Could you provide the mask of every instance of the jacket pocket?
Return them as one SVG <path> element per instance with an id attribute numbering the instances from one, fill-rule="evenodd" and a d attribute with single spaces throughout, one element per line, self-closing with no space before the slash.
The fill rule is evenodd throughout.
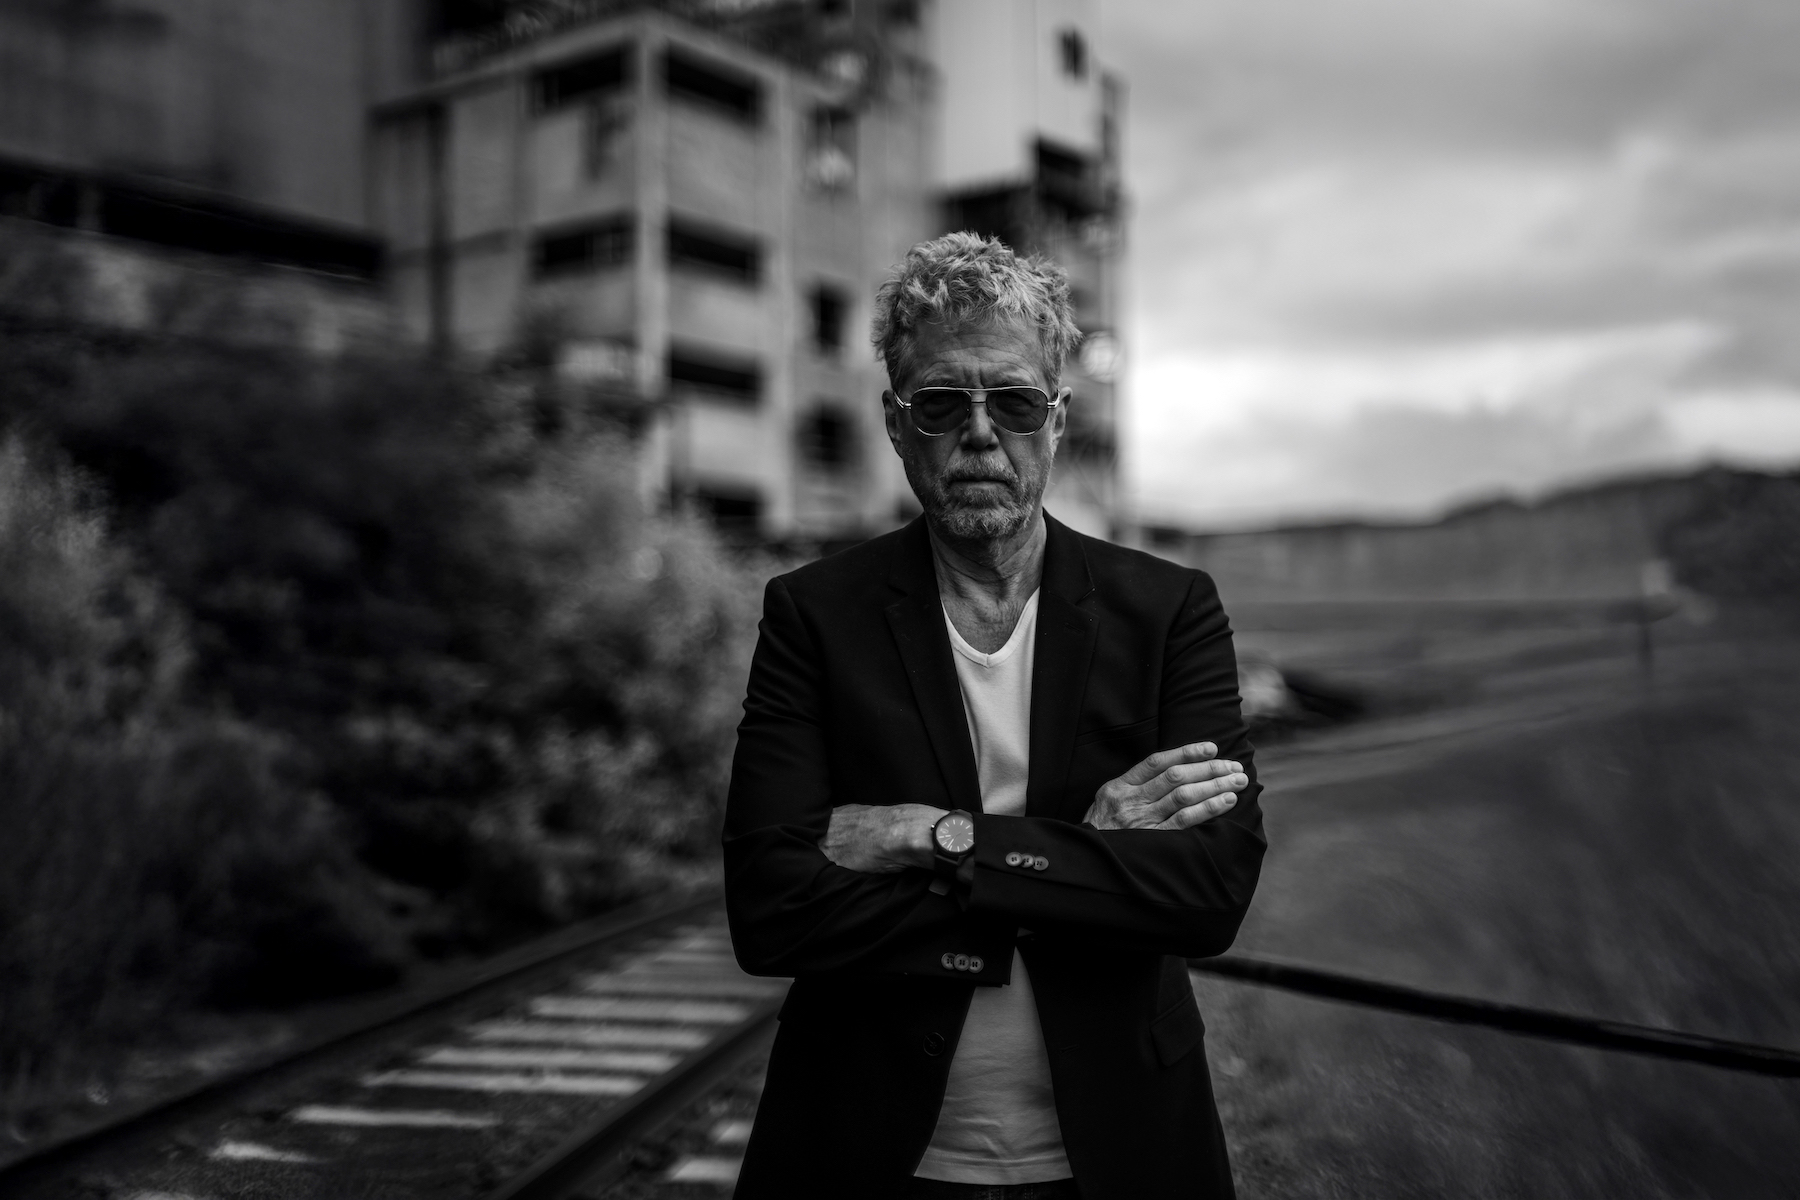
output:
<path id="1" fill-rule="evenodd" d="M 1151 1024 L 1151 1034 L 1162 1067 L 1170 1067 L 1192 1052 L 1204 1036 L 1204 1024 L 1195 999 L 1190 995 L 1184 997 L 1157 1017 Z"/>

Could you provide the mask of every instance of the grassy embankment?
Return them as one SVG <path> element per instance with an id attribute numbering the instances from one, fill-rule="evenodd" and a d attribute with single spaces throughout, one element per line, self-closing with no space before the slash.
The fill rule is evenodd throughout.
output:
<path id="1" fill-rule="evenodd" d="M 1413 624 L 1287 639 L 1286 651 L 1454 698 L 1431 711 L 1313 737 L 1267 754 L 1270 853 L 1257 903 L 1236 948 L 1438 990 L 1800 1049 L 1800 737 L 1800 635 L 1789 622 L 1726 615 L 1708 629 L 1664 629 L 1652 679 L 1642 675 L 1631 630 L 1512 630 L 1421 641 Z M 1800 1089 L 1792 1083 L 1543 1043 L 1199 978 L 1211 1064 L 1245 1197 L 1405 1197 L 1790 1196 L 1800 1165 Z"/>

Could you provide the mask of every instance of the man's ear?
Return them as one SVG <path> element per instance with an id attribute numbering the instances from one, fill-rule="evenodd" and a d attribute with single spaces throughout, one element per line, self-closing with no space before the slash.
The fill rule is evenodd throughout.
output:
<path id="1" fill-rule="evenodd" d="M 884 425 L 892 446 L 897 455 L 901 455 L 901 412 L 894 392 L 890 389 L 884 389 L 881 396 L 884 413 Z"/>
<path id="2" fill-rule="evenodd" d="M 1056 391 L 1058 402 L 1051 410 L 1050 421 L 1053 441 L 1059 443 L 1066 427 L 1068 410 L 1073 400 L 1073 388 L 1061 385 Z"/>

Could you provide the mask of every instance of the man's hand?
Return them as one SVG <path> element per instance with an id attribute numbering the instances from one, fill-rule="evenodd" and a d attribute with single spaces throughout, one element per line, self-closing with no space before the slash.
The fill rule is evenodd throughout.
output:
<path id="1" fill-rule="evenodd" d="M 1207 741 L 1155 753 L 1100 788 L 1084 819 L 1098 829 L 1185 829 L 1221 815 L 1236 803 L 1236 790 L 1248 786 L 1248 777 L 1237 762 L 1216 760 L 1217 746 Z"/>
<path id="2" fill-rule="evenodd" d="M 932 868 L 935 855 L 930 830 L 946 810 L 919 804 L 876 806 L 852 804 L 833 808 L 826 837 L 820 842 L 820 849 L 833 864 L 864 873 L 892 873 L 911 867 Z"/>

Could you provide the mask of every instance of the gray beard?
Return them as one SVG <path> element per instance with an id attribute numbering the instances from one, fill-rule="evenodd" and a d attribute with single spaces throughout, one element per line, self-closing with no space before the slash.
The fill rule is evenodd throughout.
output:
<path id="1" fill-rule="evenodd" d="M 1006 539 L 1020 532 L 1034 517 L 1046 480 L 1013 479 L 1007 495 L 974 503 L 951 495 L 945 482 L 927 475 L 913 455 L 905 454 L 902 459 L 906 477 L 928 520 L 941 536 L 955 542 L 988 542 Z"/>

